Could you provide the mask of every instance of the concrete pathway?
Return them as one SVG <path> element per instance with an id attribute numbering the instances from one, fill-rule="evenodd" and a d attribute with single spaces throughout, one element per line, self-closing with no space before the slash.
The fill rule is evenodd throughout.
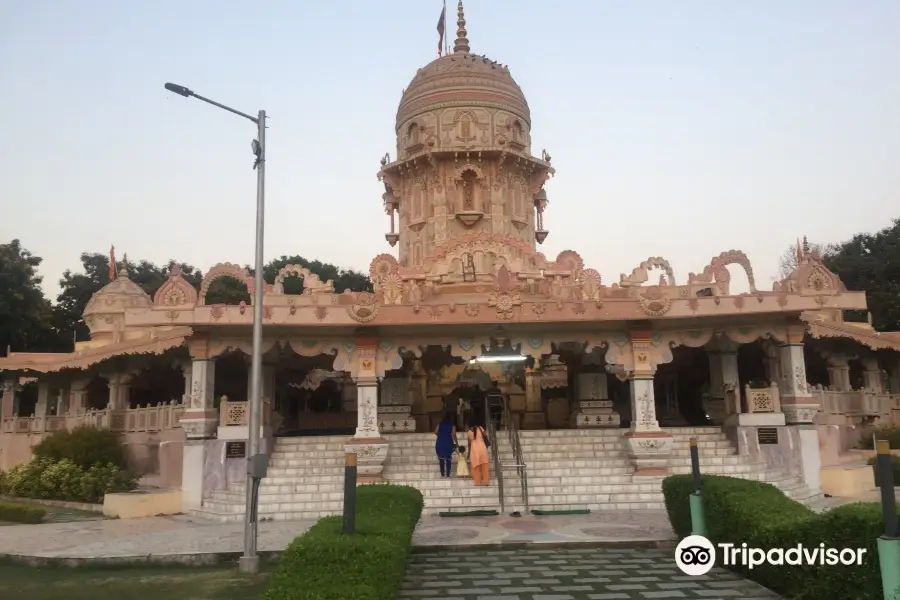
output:
<path id="1" fill-rule="evenodd" d="M 742 600 L 779 600 L 778 596 L 754 583 L 716 567 L 707 576 L 695 577 L 683 575 L 675 565 L 673 549 L 642 549 L 581 547 L 551 548 L 534 546 L 512 550 L 473 549 L 413 555 L 400 598 L 425 600 L 432 598 L 443 600 L 631 600 L 669 599 Z"/>
<path id="2" fill-rule="evenodd" d="M 0 554 L 41 559 L 101 560 L 165 560 L 184 562 L 212 562 L 219 556 L 242 552 L 244 526 L 240 523 L 213 523 L 182 516 L 122 520 L 101 520 L 2 527 L 0 538 Z M 490 544 L 617 542 L 672 542 L 674 537 L 664 511 L 610 511 L 581 516 L 456 518 L 426 517 L 418 524 L 413 544 L 420 547 L 451 547 Z M 315 521 L 296 522 L 262 522 L 259 527 L 259 550 L 265 552 L 283 551 L 293 539 L 307 530 Z"/>

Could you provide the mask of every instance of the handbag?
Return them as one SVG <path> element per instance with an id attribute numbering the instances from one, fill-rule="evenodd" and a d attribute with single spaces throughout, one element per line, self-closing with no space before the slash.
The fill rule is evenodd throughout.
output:
<path id="1" fill-rule="evenodd" d="M 480 427 L 479 428 L 482 438 L 486 448 L 490 448 L 491 447 L 491 443 L 484 429 Z"/>

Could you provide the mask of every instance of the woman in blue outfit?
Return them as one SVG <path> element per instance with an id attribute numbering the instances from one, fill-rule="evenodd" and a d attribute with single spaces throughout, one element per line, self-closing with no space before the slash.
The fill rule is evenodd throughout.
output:
<path id="1" fill-rule="evenodd" d="M 441 476 L 450 478 L 452 470 L 452 460 L 453 454 L 457 445 L 457 432 L 455 422 L 455 415 L 451 413 L 447 413 L 435 429 L 436 441 L 435 447 L 440 466 Z"/>

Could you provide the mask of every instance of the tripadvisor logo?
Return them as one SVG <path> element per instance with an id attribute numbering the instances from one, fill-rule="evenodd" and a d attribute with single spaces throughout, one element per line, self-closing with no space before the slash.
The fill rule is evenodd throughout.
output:
<path id="1" fill-rule="evenodd" d="M 726 567 L 741 565 L 749 569 L 766 564 L 773 565 L 808 566 L 858 566 L 863 565 L 867 550 L 863 548 L 852 549 L 848 548 L 841 549 L 826 547 L 824 543 L 808 548 L 801 544 L 788 548 L 773 548 L 767 550 L 729 543 L 714 544 L 704 536 L 692 535 L 683 539 L 675 549 L 675 563 L 684 574 L 692 576 L 701 576 L 709 572 L 719 559 L 719 564 Z"/>

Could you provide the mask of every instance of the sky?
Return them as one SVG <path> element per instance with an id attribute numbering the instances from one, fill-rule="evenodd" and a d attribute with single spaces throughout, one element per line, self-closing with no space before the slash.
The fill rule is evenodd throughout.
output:
<path id="1" fill-rule="evenodd" d="M 61 271 L 80 268 L 80 253 L 109 251 L 162 263 L 172 257 L 205 270 L 218 262 L 253 263 L 256 181 L 250 144 L 256 132 L 253 123 L 163 89 L 168 80 L 247 113 L 268 111 L 265 256 L 299 255 L 367 272 L 372 257 L 391 250 L 383 236 L 389 228 L 376 175 L 385 152 L 395 156 L 394 117 L 402 92 L 418 69 L 435 58 L 441 0 L 232 1 L 0 0 L 0 120 L 6 141 L 0 147 L 0 243 L 14 238 L 43 259 L 44 290 L 54 298 Z M 549 237 L 540 249 L 551 259 L 564 249 L 574 249 L 611 284 L 651 255 L 669 259 L 679 284 L 724 250 L 741 249 L 750 257 L 760 289 L 770 289 L 782 252 L 801 235 L 816 243 L 840 242 L 859 232 L 880 230 L 899 216 L 900 168 L 900 3 L 895 0 L 839 1 L 579 0 L 466 0 L 471 50 L 508 65 L 532 108 L 532 153 L 548 149 L 557 173 L 546 185 L 550 204 L 544 218 Z"/>

